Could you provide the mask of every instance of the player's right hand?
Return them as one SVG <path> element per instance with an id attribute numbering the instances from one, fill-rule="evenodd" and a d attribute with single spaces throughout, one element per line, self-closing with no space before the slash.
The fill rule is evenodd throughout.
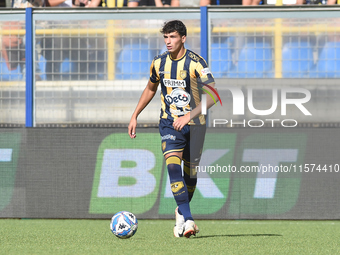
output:
<path id="1" fill-rule="evenodd" d="M 136 132 L 137 120 L 134 118 L 133 117 L 130 121 L 128 128 L 128 133 L 131 139 L 136 138 Z"/>

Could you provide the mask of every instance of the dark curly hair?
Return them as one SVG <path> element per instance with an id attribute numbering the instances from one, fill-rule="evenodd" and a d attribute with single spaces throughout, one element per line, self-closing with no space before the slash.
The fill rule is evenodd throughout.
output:
<path id="1" fill-rule="evenodd" d="M 165 22 L 160 32 L 163 34 L 166 34 L 174 32 L 178 32 L 178 34 L 182 37 L 187 35 L 187 31 L 186 27 L 183 23 L 182 21 L 178 20 L 173 20 L 171 21 Z"/>

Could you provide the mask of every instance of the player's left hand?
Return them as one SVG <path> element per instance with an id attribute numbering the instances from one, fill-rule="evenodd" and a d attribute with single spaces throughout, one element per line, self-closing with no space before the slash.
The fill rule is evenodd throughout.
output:
<path id="1" fill-rule="evenodd" d="M 128 133 L 130 137 L 130 138 L 134 139 L 132 138 L 136 138 L 136 133 L 137 119 L 135 118 L 131 118 L 128 128 Z"/>
<path id="2" fill-rule="evenodd" d="M 181 131 L 183 127 L 189 123 L 190 119 L 190 113 L 189 113 L 185 115 L 176 119 L 173 123 L 173 126 L 176 131 Z"/>

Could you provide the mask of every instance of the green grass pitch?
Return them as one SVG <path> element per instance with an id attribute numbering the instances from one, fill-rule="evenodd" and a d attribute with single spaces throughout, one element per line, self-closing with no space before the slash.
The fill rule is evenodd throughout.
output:
<path id="1" fill-rule="evenodd" d="M 109 227 L 110 220 L 68 220 L 34 219 L 30 220 L 10 219 L 0 219 L 0 254 L 139 254 L 264 254 L 340 254 L 340 221 L 293 221 L 261 220 L 257 221 L 251 220 L 197 220 L 196 222 L 201 231 L 196 237 L 186 238 L 173 238 L 172 230 L 175 220 L 140 220 L 137 232 L 131 239 L 119 239 L 112 234 Z"/>

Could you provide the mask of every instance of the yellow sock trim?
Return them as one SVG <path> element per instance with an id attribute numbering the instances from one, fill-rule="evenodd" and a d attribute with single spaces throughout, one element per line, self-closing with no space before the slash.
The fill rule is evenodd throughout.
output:
<path id="1" fill-rule="evenodd" d="M 189 192 L 193 193 L 195 190 L 196 186 L 188 186 L 187 184 L 187 188 L 188 192 Z"/>
<path id="2" fill-rule="evenodd" d="M 188 167 L 185 163 L 184 166 L 184 172 L 188 175 L 190 175 L 190 167 Z"/>
<path id="3" fill-rule="evenodd" d="M 167 165 L 172 164 L 182 165 L 181 164 L 181 159 L 179 157 L 175 156 L 171 156 L 166 159 L 166 163 Z"/>
<path id="4" fill-rule="evenodd" d="M 192 166 L 190 167 L 185 164 L 184 165 L 184 171 L 187 175 L 194 176 L 197 174 L 196 170 L 196 166 Z"/>

